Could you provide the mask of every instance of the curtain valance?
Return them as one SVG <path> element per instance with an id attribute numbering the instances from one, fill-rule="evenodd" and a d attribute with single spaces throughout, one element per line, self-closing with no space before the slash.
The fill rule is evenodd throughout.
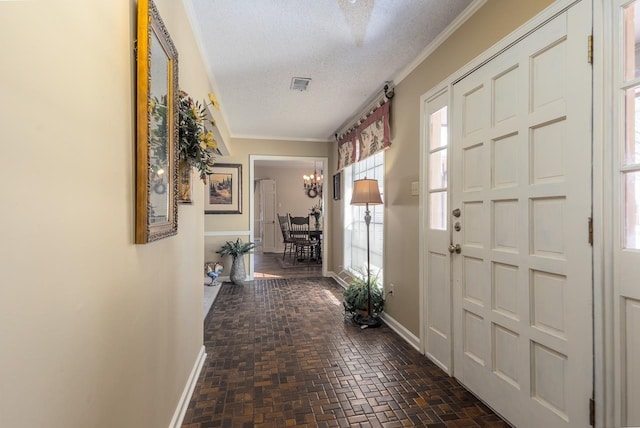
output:
<path id="1" fill-rule="evenodd" d="M 338 149 L 338 172 L 355 162 L 366 158 L 390 147 L 391 143 L 390 138 L 390 101 L 394 94 L 394 90 L 390 86 L 392 82 L 388 81 L 383 88 L 383 95 L 373 104 L 369 104 L 365 112 L 356 123 L 341 134 L 336 133 L 336 137 Z"/>
<path id="2" fill-rule="evenodd" d="M 353 128 L 340 137 L 338 139 L 338 166 L 337 170 L 339 171 L 354 163 L 356 160 L 356 130 L 357 129 Z"/>
<path id="3" fill-rule="evenodd" d="M 360 145 L 358 157 L 358 161 L 362 160 L 366 158 L 390 147 L 391 143 L 390 138 L 389 115 L 389 104 L 388 100 L 376 109 L 358 126 L 356 134 Z"/>

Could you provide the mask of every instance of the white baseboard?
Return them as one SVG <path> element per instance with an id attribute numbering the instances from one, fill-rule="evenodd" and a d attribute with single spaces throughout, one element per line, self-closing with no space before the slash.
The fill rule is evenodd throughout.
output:
<path id="1" fill-rule="evenodd" d="M 348 283 L 342 278 L 339 275 L 332 271 L 328 271 L 327 274 L 327 276 L 333 278 L 342 288 L 346 288 L 348 285 Z"/>
<path id="2" fill-rule="evenodd" d="M 187 410 L 188 406 L 206 357 L 205 348 L 206 347 L 202 346 L 193 368 L 185 386 L 184 390 L 169 426 L 169 428 L 180 428 Z"/>
<path id="3" fill-rule="evenodd" d="M 381 315 L 382 320 L 394 331 L 402 338 L 419 352 L 420 352 L 420 339 L 412 333 L 397 321 L 385 312 L 384 311 Z"/>
<path id="4" fill-rule="evenodd" d="M 344 275 L 345 271 L 341 271 L 340 273 L 336 273 L 332 271 L 328 271 L 326 276 L 333 278 L 341 287 L 345 289 L 348 287 L 349 283 L 346 279 L 350 278 L 349 277 Z"/>

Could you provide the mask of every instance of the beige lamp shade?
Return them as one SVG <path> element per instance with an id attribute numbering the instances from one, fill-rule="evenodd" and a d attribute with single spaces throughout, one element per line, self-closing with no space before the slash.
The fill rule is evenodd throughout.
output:
<path id="1" fill-rule="evenodd" d="M 355 180 L 354 187 L 351 201 L 351 205 L 365 205 L 367 204 L 374 205 L 383 204 L 381 198 L 378 185 L 378 181 L 374 179 L 365 179 Z"/>

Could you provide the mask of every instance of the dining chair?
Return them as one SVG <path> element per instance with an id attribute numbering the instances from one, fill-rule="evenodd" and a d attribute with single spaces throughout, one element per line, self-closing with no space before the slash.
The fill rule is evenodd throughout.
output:
<path id="1" fill-rule="evenodd" d="M 284 247 L 283 256 L 283 260 L 285 259 L 288 249 L 289 256 L 293 256 L 295 241 L 291 234 L 289 219 L 289 215 L 282 215 L 278 214 L 278 219 L 282 235 Z"/>
<path id="2" fill-rule="evenodd" d="M 310 239 L 310 221 L 309 217 L 302 217 L 290 216 L 289 220 L 291 227 L 291 236 L 294 241 L 295 253 L 295 261 L 309 260 L 311 259 L 316 242 Z"/>

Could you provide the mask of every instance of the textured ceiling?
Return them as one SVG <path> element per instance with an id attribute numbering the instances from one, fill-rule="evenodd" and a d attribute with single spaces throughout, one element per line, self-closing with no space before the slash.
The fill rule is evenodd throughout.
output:
<path id="1" fill-rule="evenodd" d="M 232 137 L 328 141 L 334 133 L 379 94 L 386 81 L 395 78 L 470 4 L 470 0 L 186 0 L 197 37 L 203 51 L 219 104 Z M 304 92 L 289 90 L 292 77 L 312 78 L 308 90 Z"/>

